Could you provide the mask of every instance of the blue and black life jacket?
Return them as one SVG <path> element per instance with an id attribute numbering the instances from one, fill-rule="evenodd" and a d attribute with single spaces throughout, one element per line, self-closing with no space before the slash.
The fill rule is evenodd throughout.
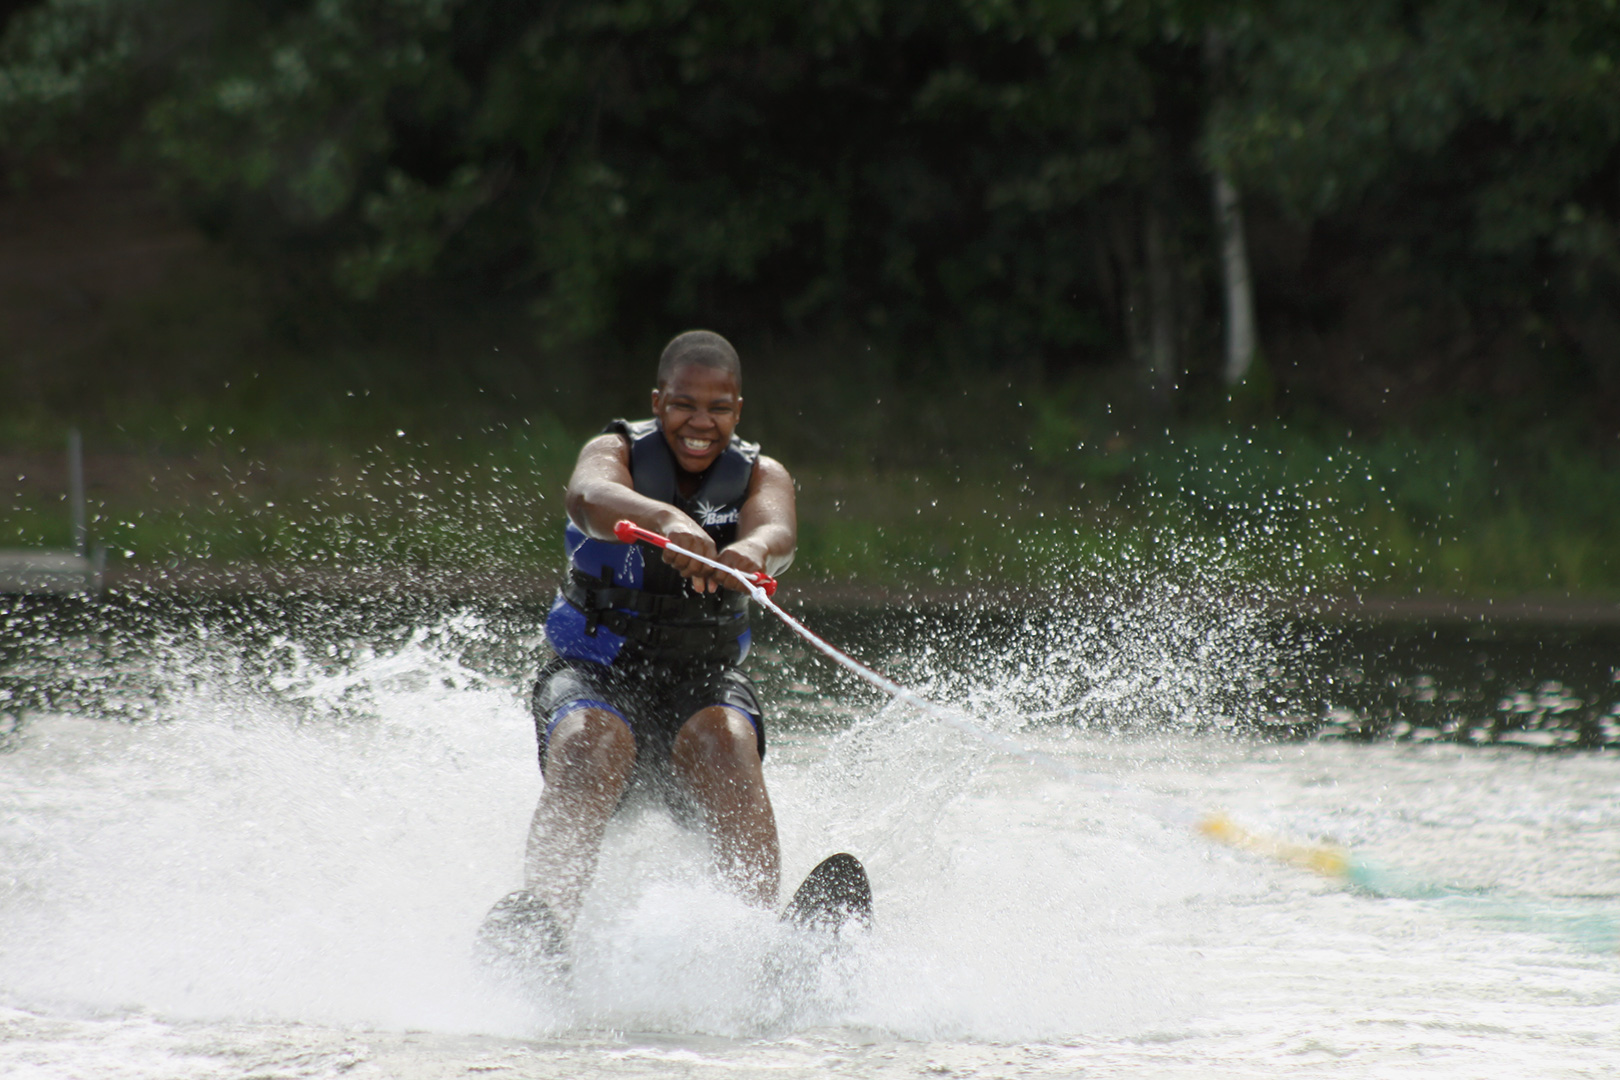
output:
<path id="1" fill-rule="evenodd" d="M 569 520 L 565 536 L 569 573 L 548 615 L 545 633 L 558 656 L 607 664 L 631 658 L 665 662 L 688 660 L 742 661 L 749 647 L 747 594 L 731 590 L 697 595 L 685 579 L 648 546 L 591 538 Z M 694 519 L 721 550 L 736 539 L 740 514 L 761 448 L 734 435 L 728 447 L 702 475 L 699 487 L 690 498 L 679 493 L 676 460 L 656 419 L 635 422 L 615 420 L 604 429 L 630 440 L 630 471 L 636 492 L 674 506 Z"/>

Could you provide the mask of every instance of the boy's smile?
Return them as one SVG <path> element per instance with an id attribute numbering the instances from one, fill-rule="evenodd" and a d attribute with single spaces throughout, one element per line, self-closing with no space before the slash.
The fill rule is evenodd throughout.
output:
<path id="1" fill-rule="evenodd" d="M 678 367 L 652 395 L 652 410 L 680 468 L 687 473 L 701 473 L 711 465 L 729 445 L 740 414 L 742 401 L 737 380 L 731 373 L 696 363 L 687 363 Z"/>

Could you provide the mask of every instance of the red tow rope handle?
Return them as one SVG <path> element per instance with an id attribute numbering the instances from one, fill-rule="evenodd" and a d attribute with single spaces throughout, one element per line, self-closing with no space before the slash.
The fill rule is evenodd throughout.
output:
<path id="1" fill-rule="evenodd" d="M 672 549 L 710 566 L 743 576 L 741 572 L 672 544 L 666 537 L 643 528 L 628 520 L 621 520 L 614 525 L 615 536 L 623 543 L 630 543 L 636 540 L 644 541 L 664 549 Z M 751 583 L 763 590 L 767 597 L 774 596 L 777 586 L 777 580 L 762 572 L 747 578 Z"/>

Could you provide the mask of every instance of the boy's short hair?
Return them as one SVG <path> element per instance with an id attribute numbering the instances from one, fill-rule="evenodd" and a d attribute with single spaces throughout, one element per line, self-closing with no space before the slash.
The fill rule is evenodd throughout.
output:
<path id="1" fill-rule="evenodd" d="M 678 367 L 688 364 L 695 364 L 729 373 L 741 385 L 741 370 L 740 359 L 734 347 L 721 335 L 707 330 L 693 330 L 679 334 L 666 345 L 661 355 L 657 370 L 657 384 L 661 387 L 665 385 Z"/>

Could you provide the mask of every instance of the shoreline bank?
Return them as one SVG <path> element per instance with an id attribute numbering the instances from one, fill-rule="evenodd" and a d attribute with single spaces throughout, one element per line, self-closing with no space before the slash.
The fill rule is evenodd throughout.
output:
<path id="1" fill-rule="evenodd" d="M 263 594 L 306 593 L 376 599 L 397 596 L 451 602 L 467 600 L 550 604 L 558 578 L 518 568 L 469 569 L 370 566 L 352 567 L 288 566 L 253 564 L 195 564 L 170 567 L 109 567 L 105 576 L 107 593 L 184 594 Z M 1421 621 L 1492 621 L 1587 625 L 1620 625 L 1620 600 L 1592 597 L 1534 595 L 1501 597 L 1396 594 L 1346 595 L 1303 596 L 1291 602 L 1276 598 L 1261 601 L 1264 606 L 1310 618 Z M 865 584 L 845 582 L 792 581 L 784 579 L 779 599 L 787 609 L 902 607 L 936 608 L 965 607 L 1035 608 L 1092 597 L 1098 594 L 1022 588 L 1011 582 L 995 582 L 977 586 Z"/>

